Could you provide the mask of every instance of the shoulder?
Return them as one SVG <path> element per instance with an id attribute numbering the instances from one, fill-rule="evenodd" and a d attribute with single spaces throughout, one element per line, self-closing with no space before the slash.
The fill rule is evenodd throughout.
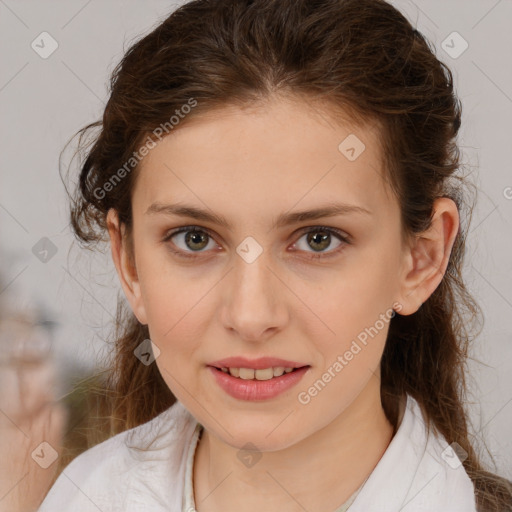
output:
<path id="1" fill-rule="evenodd" d="M 379 503 L 379 512 L 392 512 L 399 510 L 406 512 L 429 512 L 436 510 L 447 512 L 476 512 L 474 487 L 461 462 L 452 452 L 449 444 L 439 432 L 428 430 L 424 415 L 417 401 L 409 394 L 399 429 L 351 507 L 356 512 L 366 512 L 375 508 L 375 504 Z"/>
<path id="2" fill-rule="evenodd" d="M 414 447 L 420 461 L 418 469 L 420 476 L 419 481 L 429 482 L 430 492 L 419 492 L 417 502 L 424 505 L 426 510 L 431 506 L 433 499 L 438 505 L 439 509 L 456 512 L 476 512 L 476 506 L 475 489 L 472 481 L 465 470 L 463 463 L 468 454 L 455 442 L 450 442 L 439 432 L 434 427 L 428 429 L 424 414 L 415 398 L 409 397 L 409 413 L 410 421 L 414 424 L 415 438 L 417 442 Z"/>
<path id="3" fill-rule="evenodd" d="M 155 511 L 164 510 L 172 510 L 169 500 L 176 496 L 181 485 L 188 442 L 192 436 L 197 422 L 179 401 L 147 423 L 121 433 L 97 445 L 78 456 L 64 469 L 48 493 L 38 512 L 48 512 L 56 510 L 77 510 L 81 512 L 98 511 L 106 512 L 113 511 L 133 512 L 150 508 Z"/>

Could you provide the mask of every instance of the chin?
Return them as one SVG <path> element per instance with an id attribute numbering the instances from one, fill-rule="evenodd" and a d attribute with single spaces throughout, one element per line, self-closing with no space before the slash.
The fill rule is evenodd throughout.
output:
<path id="1" fill-rule="evenodd" d="M 235 422 L 236 427 L 230 427 L 225 430 L 215 425 L 215 429 L 210 431 L 223 442 L 238 450 L 244 451 L 267 452 L 272 452 L 285 449 L 295 444 L 301 440 L 303 432 L 290 431 L 282 426 L 278 426 L 280 421 L 284 418 L 280 418 L 277 422 L 273 420 L 256 425 L 252 425 L 245 422 Z"/>

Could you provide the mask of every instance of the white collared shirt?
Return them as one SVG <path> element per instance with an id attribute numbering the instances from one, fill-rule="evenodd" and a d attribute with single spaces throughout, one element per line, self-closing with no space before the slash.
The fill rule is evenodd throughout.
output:
<path id="1" fill-rule="evenodd" d="M 192 476 L 193 458 L 201 426 L 180 401 L 176 403 L 149 422 L 119 434 L 77 456 L 61 473 L 40 507 L 38 512 L 189 512 L 186 507 L 193 506 Z M 382 457 L 366 481 L 344 506 L 351 512 L 476 512 L 473 484 L 447 441 L 438 433 L 428 435 L 422 413 L 415 399 L 408 395 L 405 411 L 399 428 Z"/>

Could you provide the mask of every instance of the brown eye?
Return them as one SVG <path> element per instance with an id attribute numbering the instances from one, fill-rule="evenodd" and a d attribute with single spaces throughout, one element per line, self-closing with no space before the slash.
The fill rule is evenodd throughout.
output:
<path id="1" fill-rule="evenodd" d="M 184 242 L 188 248 L 195 250 L 199 250 L 204 249 L 207 245 L 208 240 L 208 236 L 206 233 L 198 231 L 190 231 L 185 233 Z"/>
<path id="2" fill-rule="evenodd" d="M 315 227 L 305 232 L 301 238 L 295 245 L 299 249 L 309 253 L 319 253 L 317 254 L 312 254 L 310 257 L 320 258 L 318 257 L 328 256 L 332 253 L 337 253 L 338 249 L 349 243 L 347 235 L 346 237 L 340 232 L 331 228 L 319 227 Z M 340 242 L 331 250 L 327 250 L 333 245 L 333 236 Z M 299 242 L 305 237 L 305 244 L 301 247 Z"/>
<path id="3" fill-rule="evenodd" d="M 328 248 L 331 244 L 331 234 L 324 231 L 317 231 L 315 232 L 311 232 L 307 233 L 306 238 L 307 242 L 310 246 L 312 248 L 316 251 L 321 251 Z"/>
<path id="4" fill-rule="evenodd" d="M 166 242 L 172 239 L 172 243 L 179 249 L 173 252 L 179 253 L 184 253 L 183 255 L 187 257 L 190 256 L 195 256 L 191 253 L 207 252 L 205 250 L 208 246 L 208 242 L 211 241 L 211 236 L 206 231 L 191 227 L 183 227 L 177 229 L 166 235 L 163 241 Z"/>

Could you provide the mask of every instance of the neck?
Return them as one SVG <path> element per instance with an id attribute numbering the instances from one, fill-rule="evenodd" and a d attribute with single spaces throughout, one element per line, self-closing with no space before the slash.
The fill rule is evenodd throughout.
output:
<path id="1" fill-rule="evenodd" d="M 371 381 L 352 403 L 328 425 L 298 443 L 277 451 L 265 452 L 257 464 L 247 468 L 237 457 L 239 450 L 231 446 L 204 430 L 196 450 L 193 473 L 196 508 L 198 512 L 231 511 L 255 512 L 264 509 L 268 511 L 295 512 L 306 510 L 334 510 L 345 502 L 361 485 L 371 473 L 386 450 L 392 438 L 393 428 L 386 418 L 380 399 L 380 381 L 373 385 Z"/>

